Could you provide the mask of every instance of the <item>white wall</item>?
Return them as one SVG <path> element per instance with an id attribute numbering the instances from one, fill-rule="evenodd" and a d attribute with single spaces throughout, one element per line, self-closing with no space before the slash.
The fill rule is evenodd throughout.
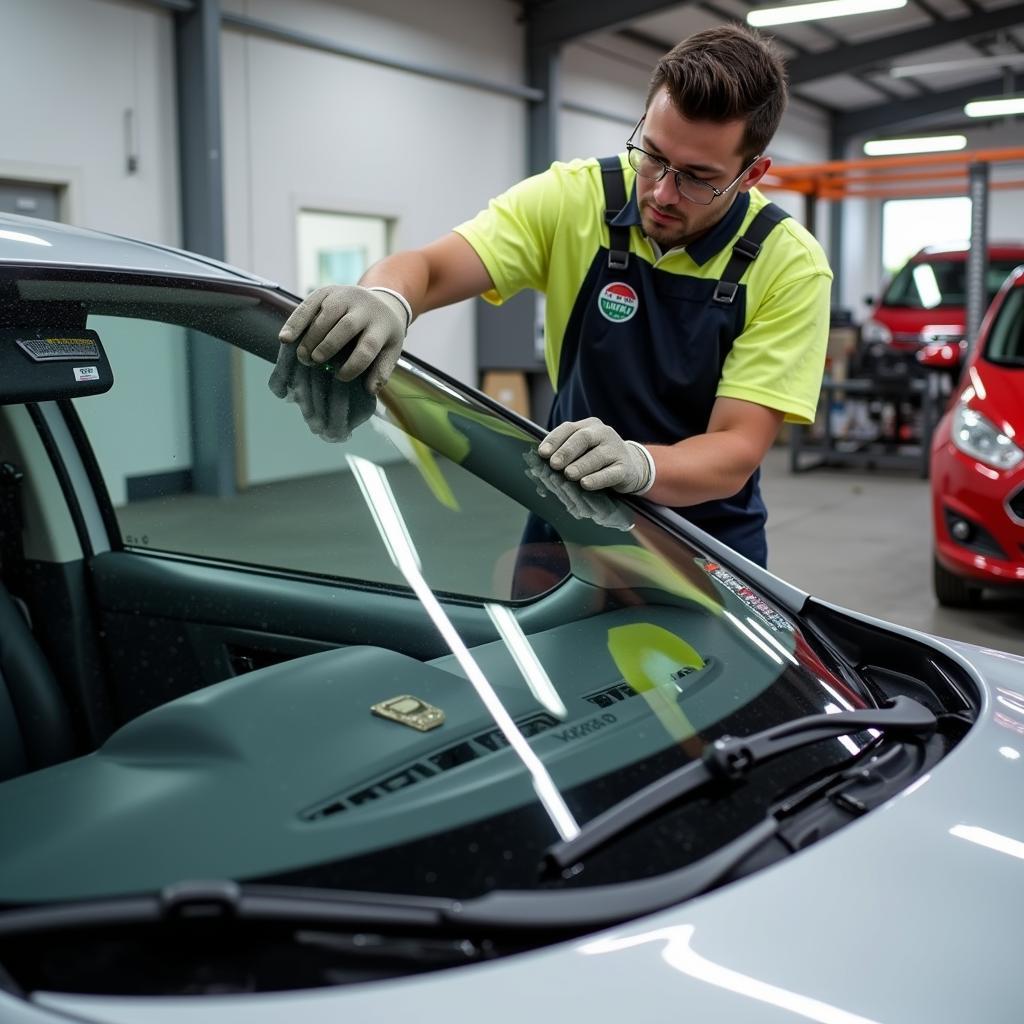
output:
<path id="1" fill-rule="evenodd" d="M 398 249 L 426 244 L 477 212 L 491 196 L 518 180 L 525 168 L 525 112 L 522 100 L 227 29 L 223 34 L 223 90 L 228 260 L 254 269 L 293 290 L 297 288 L 296 215 L 301 207 L 380 216 L 394 221 L 393 244 Z M 440 67 L 506 83 L 519 83 L 523 64 L 521 30 L 508 0 L 449 0 L 442 20 L 433 7 L 384 0 L 343 5 L 325 0 L 298 0 L 285 6 L 273 0 L 235 0 L 228 8 L 245 15 L 415 63 Z M 337 452 L 328 446 L 300 446 L 298 436 L 304 429 L 292 409 L 266 407 L 266 372 L 247 364 L 242 386 L 243 415 L 247 430 L 247 478 L 257 482 L 285 472 L 313 472 L 337 466 Z M 476 382 L 473 304 L 464 303 L 421 318 L 409 333 L 408 348 L 462 379 Z M 272 452 L 290 437 L 306 460 L 301 466 L 275 458 Z"/>
<path id="2" fill-rule="evenodd" d="M 523 101 L 227 29 L 223 35 L 223 77 L 228 258 L 295 288 L 296 284 L 296 211 L 302 206 L 387 217 L 395 222 L 395 248 L 423 245 L 474 214 L 491 196 L 516 180 L 524 170 L 525 111 Z M 514 6 L 505 0 L 449 0 L 444 20 L 433 16 L 428 6 L 389 1 L 343 5 L 323 0 L 297 0 L 285 7 L 277 0 L 236 0 L 230 7 L 250 16 L 408 60 L 510 83 L 519 82 L 523 63 L 521 33 Z M 471 303 L 423 318 L 410 333 L 409 348 L 462 378 L 473 379 L 475 372 Z"/>
<path id="3" fill-rule="evenodd" d="M 0 73 L 0 140 L 0 177 L 71 183 L 70 219 L 73 223 L 173 244 L 179 241 L 178 166 L 171 19 L 167 12 L 121 0 L 0 0 L 0 28 L 4 42 Z M 137 128 L 139 164 L 137 173 L 127 173 L 123 117 L 126 109 L 133 109 Z"/>

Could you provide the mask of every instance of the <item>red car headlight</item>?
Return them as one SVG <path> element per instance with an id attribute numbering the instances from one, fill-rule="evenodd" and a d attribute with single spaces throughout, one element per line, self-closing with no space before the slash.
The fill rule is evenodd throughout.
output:
<path id="1" fill-rule="evenodd" d="M 1010 470 L 1024 460 L 1024 451 L 985 417 L 965 404 L 961 404 L 953 412 L 950 434 L 953 445 L 965 454 L 999 470 Z"/>

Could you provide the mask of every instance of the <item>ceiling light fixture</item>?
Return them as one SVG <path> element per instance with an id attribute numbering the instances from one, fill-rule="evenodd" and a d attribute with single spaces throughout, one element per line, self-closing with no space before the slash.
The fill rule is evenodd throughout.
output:
<path id="1" fill-rule="evenodd" d="M 865 142 L 863 148 L 864 153 L 869 156 L 881 156 L 958 151 L 964 149 L 967 144 L 966 136 L 958 134 L 940 136 L 876 139 Z"/>
<path id="2" fill-rule="evenodd" d="M 816 2 L 795 4 L 779 7 L 751 10 L 746 17 L 748 24 L 757 27 L 786 24 L 897 9 L 905 6 L 908 0 L 820 0 Z"/>
<path id="3" fill-rule="evenodd" d="M 980 99 L 969 102 L 964 106 L 964 113 L 971 117 L 991 117 L 1024 113 L 1024 95 L 1017 95 Z"/>
<path id="4" fill-rule="evenodd" d="M 889 74 L 895 78 L 915 77 L 928 74 L 1015 66 L 1024 65 L 1024 52 L 1013 54 L 1000 54 L 918 64 L 894 66 L 889 69 Z"/>

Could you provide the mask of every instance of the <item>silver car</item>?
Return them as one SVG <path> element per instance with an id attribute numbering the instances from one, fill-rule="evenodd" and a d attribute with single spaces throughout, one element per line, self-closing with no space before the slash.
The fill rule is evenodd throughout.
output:
<path id="1" fill-rule="evenodd" d="M 539 428 L 409 355 L 377 399 L 328 369 L 301 366 L 276 335 L 298 299 L 272 283 L 196 255 L 45 222 L 1 217 L 0 246 L 0 1021 L 243 1022 L 619 1020 L 906 1022 L 1019 1021 L 1016 927 L 1024 917 L 1024 659 L 915 632 L 819 601 L 745 561 L 670 511 L 641 501 L 585 492 L 551 471 L 536 453 Z"/>

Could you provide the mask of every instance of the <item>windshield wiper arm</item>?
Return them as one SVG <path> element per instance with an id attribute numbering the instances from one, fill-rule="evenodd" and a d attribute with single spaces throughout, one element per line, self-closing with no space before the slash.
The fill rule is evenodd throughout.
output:
<path id="1" fill-rule="evenodd" d="M 159 893 L 52 904 L 38 904 L 0 912 L 0 938 L 42 931 L 180 921 L 240 919 L 340 927 L 437 929 L 453 911 L 454 901 L 436 898 L 308 889 L 261 885 L 241 885 L 229 880 L 187 881 L 165 887 Z"/>
<path id="2" fill-rule="evenodd" d="M 828 739 L 872 728 L 895 733 L 905 732 L 928 735 L 935 730 L 936 716 L 922 705 L 905 696 L 896 696 L 887 707 L 807 716 L 745 737 L 722 737 L 707 748 L 702 758 L 673 771 L 612 806 L 583 825 L 578 835 L 569 840 L 555 843 L 545 851 L 545 866 L 562 871 L 648 817 L 655 814 L 714 780 L 738 780 L 752 768 L 787 752 Z"/>

